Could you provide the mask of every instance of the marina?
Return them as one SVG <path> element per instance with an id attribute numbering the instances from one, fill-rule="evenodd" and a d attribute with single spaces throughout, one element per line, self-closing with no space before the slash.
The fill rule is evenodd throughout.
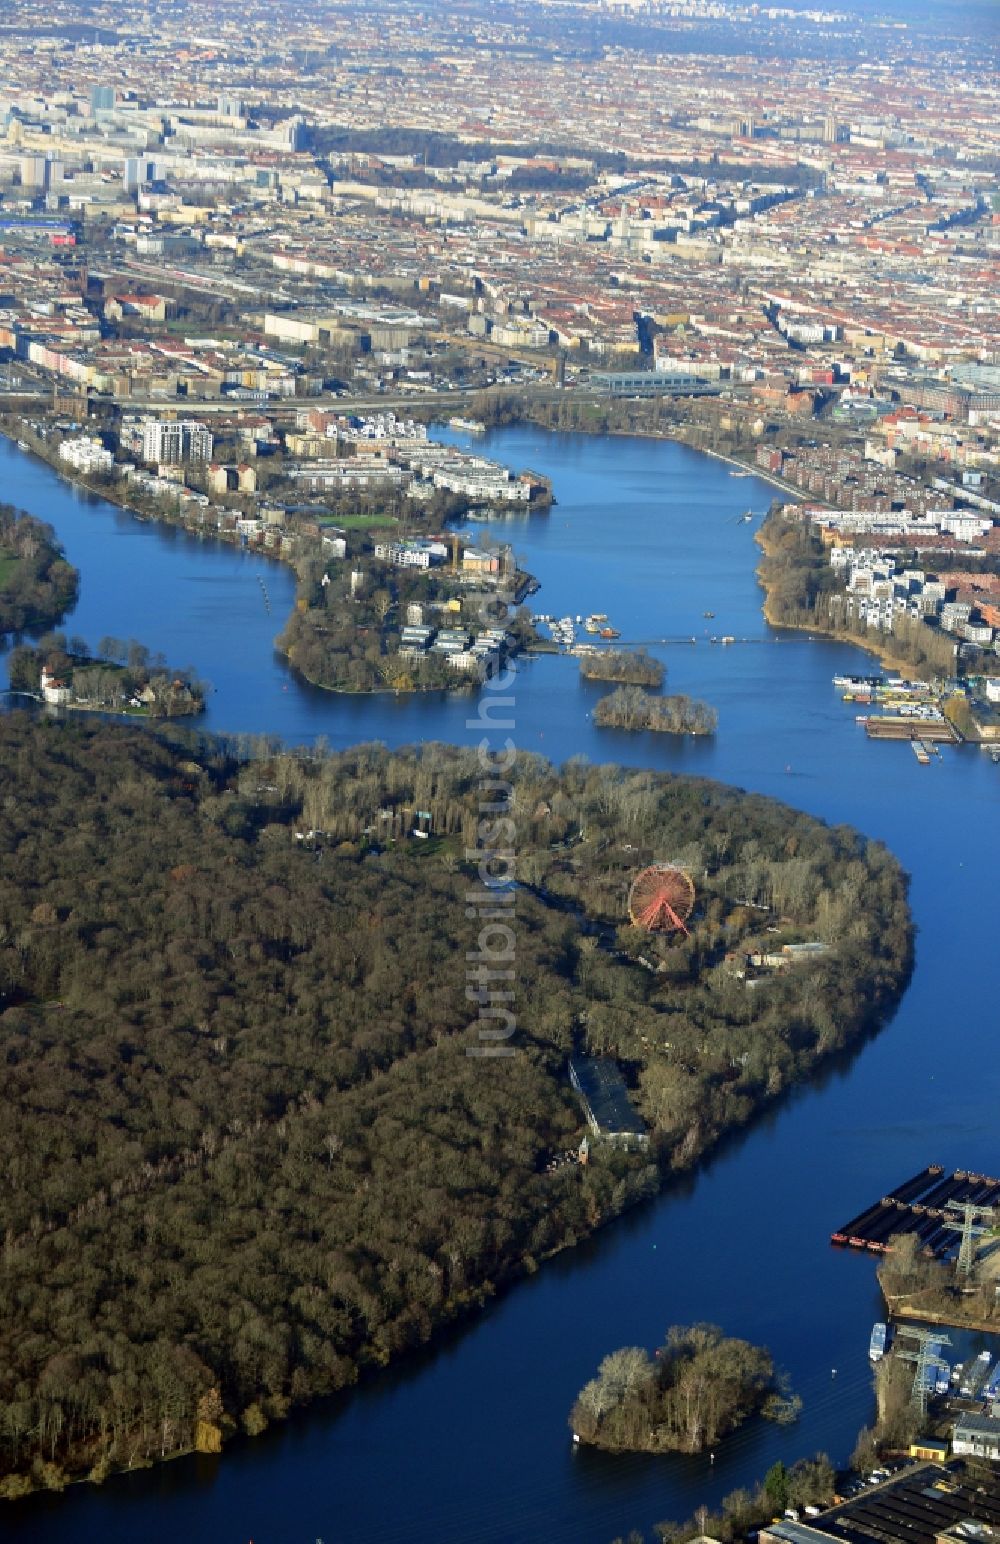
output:
<path id="1" fill-rule="evenodd" d="M 541 613 L 531 617 L 534 626 L 546 629 L 553 642 L 568 652 L 573 652 L 576 641 L 576 628 L 582 624 L 587 633 L 598 636 L 607 643 L 621 637 L 620 631 L 608 624 L 606 613 L 592 613 L 584 619 L 581 614 L 557 618 Z"/>
<path id="2" fill-rule="evenodd" d="M 856 715 L 856 722 L 863 725 L 869 738 L 874 739 L 911 741 L 916 760 L 922 765 L 928 764 L 932 755 L 940 755 L 939 744 L 961 744 L 964 737 L 943 709 L 949 694 L 948 684 L 883 676 L 853 676 L 841 674 L 833 677 L 833 684 L 841 693 L 843 701 L 865 706 L 874 706 L 881 711 Z"/>

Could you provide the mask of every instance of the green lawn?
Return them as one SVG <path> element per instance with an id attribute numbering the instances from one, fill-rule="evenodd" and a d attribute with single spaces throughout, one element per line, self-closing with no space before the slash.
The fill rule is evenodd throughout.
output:
<path id="1" fill-rule="evenodd" d="M 398 517 L 356 514 L 335 518 L 331 516 L 320 521 L 320 525 L 337 527 L 343 529 L 353 529 L 360 530 L 385 527 L 398 525 Z"/>
<path id="2" fill-rule="evenodd" d="M 21 560 L 0 548 L 0 590 L 6 588 L 11 581 L 19 565 Z"/>

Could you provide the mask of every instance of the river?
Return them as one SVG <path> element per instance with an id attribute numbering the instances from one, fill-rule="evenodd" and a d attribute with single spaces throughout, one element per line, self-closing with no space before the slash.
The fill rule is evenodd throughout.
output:
<path id="1" fill-rule="evenodd" d="M 602 688 L 579 683 L 575 661 L 548 657 L 521 664 L 516 683 L 516 744 L 558 760 L 573 755 L 703 774 L 778 797 L 832 822 L 848 822 L 888 843 L 913 876 L 911 899 L 919 929 L 915 978 L 895 1018 L 878 1038 L 795 1094 L 716 1154 L 697 1174 L 540 1271 L 429 1351 L 217 1458 L 194 1458 L 2 1510 L 0 1538 L 40 1544 L 95 1539 L 105 1544 L 172 1544 L 179 1538 L 225 1544 L 368 1544 L 368 1540 L 609 1543 L 616 1534 L 687 1514 L 762 1475 L 771 1462 L 823 1450 L 843 1461 L 873 1410 L 866 1342 L 879 1307 L 872 1261 L 829 1246 L 829 1231 L 928 1161 L 996 1173 L 996 1096 L 991 1077 L 997 1010 L 995 892 L 1000 865 L 1000 771 L 974 748 L 945 749 L 941 762 L 920 768 L 906 745 L 868 743 L 830 683 L 834 672 L 872 668 L 856 648 L 773 631 L 761 618 L 752 527 L 735 517 L 768 507 L 771 488 L 671 442 L 556 435 L 525 426 L 491 433 L 486 453 L 551 475 L 558 504 L 550 512 L 501 524 L 543 586 L 534 604 L 555 615 L 605 611 L 627 640 L 697 639 L 654 647 L 669 667 L 668 688 L 703 696 L 720 711 L 715 741 L 596 731 L 587 715 Z M 343 699 L 301 683 L 271 648 L 293 596 L 291 571 L 258 557 L 148 524 L 74 490 L 34 459 L 0 442 L 4 498 L 52 522 L 82 575 L 81 600 L 65 628 L 89 638 L 132 635 L 213 682 L 206 727 L 346 745 L 361 739 L 471 741 L 467 697 Z M 565 1419 L 574 1395 L 607 1351 L 627 1342 L 654 1347 L 669 1324 L 702 1318 L 769 1346 L 805 1403 L 796 1427 L 754 1424 L 720 1445 L 716 1458 L 614 1457 L 572 1449 Z M 708 641 L 712 632 L 741 640 L 727 647 Z"/>

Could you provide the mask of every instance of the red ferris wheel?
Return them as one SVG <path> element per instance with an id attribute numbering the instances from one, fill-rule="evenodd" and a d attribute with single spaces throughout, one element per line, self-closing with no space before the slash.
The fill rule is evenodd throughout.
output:
<path id="1" fill-rule="evenodd" d="M 684 870 L 672 864 L 657 864 L 642 870 L 634 879 L 629 892 L 628 909 L 632 924 L 649 932 L 661 933 L 682 932 L 686 936 L 690 936 L 685 924 L 693 909 L 695 898 L 695 889 L 691 876 Z"/>

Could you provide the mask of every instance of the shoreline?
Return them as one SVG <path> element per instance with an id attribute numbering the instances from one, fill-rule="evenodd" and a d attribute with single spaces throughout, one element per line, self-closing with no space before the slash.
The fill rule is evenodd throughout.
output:
<path id="1" fill-rule="evenodd" d="M 41 706 L 58 711 L 75 712 L 135 721 L 158 723 L 175 722 L 186 723 L 195 720 L 206 711 L 204 700 L 197 709 L 185 714 L 153 714 L 140 709 L 132 710 L 97 707 L 76 703 L 46 703 L 43 699 Z"/>
<path id="2" fill-rule="evenodd" d="M 299 576 L 293 559 L 257 546 L 245 548 L 219 530 L 205 532 L 163 512 L 146 513 L 114 492 L 99 489 L 33 445 L 23 446 L 11 430 L 0 423 L 0 432 L 20 451 L 34 456 L 67 483 L 126 512 L 142 523 L 152 522 L 203 540 L 213 540 L 291 568 L 298 586 Z M 800 501 L 805 495 L 768 473 L 727 454 L 702 446 L 693 446 L 682 436 L 661 428 L 657 430 L 614 429 L 597 431 L 585 428 L 568 431 L 553 430 L 527 415 L 506 425 L 489 426 L 500 429 L 525 424 L 553 433 L 572 432 L 594 437 L 599 433 L 614 437 L 667 441 L 740 469 Z M 813 634 L 826 640 L 857 647 L 878 660 L 887 669 L 905 675 L 910 666 L 870 639 L 864 639 L 818 624 L 776 621 L 770 609 L 770 591 L 756 570 L 756 578 L 765 595 L 760 609 L 765 620 L 774 629 Z M 473 683 L 455 687 L 383 687 L 361 690 L 327 685 L 307 675 L 277 643 L 284 625 L 275 638 L 275 650 L 304 681 L 317 689 L 337 695 L 360 697 L 388 695 L 416 697 L 436 692 L 448 694 L 453 690 L 474 690 Z M 769 550 L 760 528 L 754 532 L 754 540 L 766 556 Z M 520 652 L 528 656 L 551 651 L 527 646 Z M 525 590 L 525 595 L 538 593 L 541 587 L 536 581 L 533 589 Z M 535 576 L 527 576 L 530 585 Z"/>
<path id="3" fill-rule="evenodd" d="M 826 628 L 819 624 L 779 621 L 774 618 L 770 609 L 770 597 L 763 582 L 759 581 L 765 590 L 765 597 L 761 610 L 768 625 L 778 630 L 801 632 L 824 640 L 852 646 L 860 649 L 877 659 L 887 670 L 895 672 L 906 678 L 906 673 L 912 666 L 897 659 L 886 651 L 875 647 L 870 641 L 857 638 L 849 634 Z"/>
<path id="4" fill-rule="evenodd" d="M 882 1293 L 890 1319 L 930 1324 L 988 1334 L 995 1337 L 1000 1329 L 1000 1323 L 996 1320 L 990 1320 L 930 1309 L 921 1309 L 906 1298 L 894 1298 Z"/>
<path id="5" fill-rule="evenodd" d="M 388 695 L 414 697 L 436 693 L 448 695 L 454 691 L 473 693 L 481 683 L 459 681 L 453 686 L 375 687 L 367 690 L 327 685 L 307 675 L 277 642 L 297 606 L 300 577 L 293 557 L 270 551 L 261 546 L 243 546 L 240 540 L 230 538 L 220 528 L 210 531 L 190 525 L 182 517 L 172 518 L 164 511 L 146 513 L 114 490 L 96 487 L 65 465 L 36 447 L 16 439 L 14 433 L 0 421 L 0 433 L 22 454 L 32 455 L 68 484 L 127 513 L 141 523 L 154 523 L 202 540 L 217 541 L 220 545 L 249 553 L 290 568 L 296 580 L 296 596 L 291 610 L 273 642 L 276 651 L 294 672 L 312 687 L 338 695 L 354 697 L 383 696 Z M 540 587 L 534 575 L 524 574 L 524 586 L 514 603 L 521 604 L 528 595 L 536 593 Z M 525 648 L 517 653 L 530 652 Z"/>
<path id="6" fill-rule="evenodd" d="M 655 1203 L 724 1154 L 726 1145 L 754 1127 L 839 1059 L 853 1057 L 886 1028 L 909 987 L 913 972 L 915 933 L 911 917 L 907 955 L 902 962 L 899 984 L 880 1009 L 876 1025 L 861 1021 L 843 1046 L 819 1051 L 803 1076 L 793 1079 L 774 1092 L 763 1090 L 757 1102 L 728 1123 L 699 1135 L 698 1143 L 690 1147 L 684 1139 L 657 1161 L 650 1158 L 657 1171 L 656 1189 L 627 1200 L 620 1210 L 600 1215 L 585 1228 L 536 1254 L 502 1264 L 497 1271 L 443 1306 L 423 1347 L 440 1349 L 445 1336 L 460 1332 L 482 1314 L 487 1305 L 537 1273 L 548 1262 L 577 1248 L 649 1203 Z M 376 1374 L 390 1367 L 398 1372 L 411 1361 L 412 1351 L 405 1348 L 383 1360 L 370 1353 L 359 1358 L 353 1380 L 303 1402 L 292 1400 L 282 1413 L 269 1413 L 267 1425 L 260 1433 L 250 1433 L 236 1426 L 232 1415 L 222 1425 L 220 1446 L 214 1455 L 222 1459 L 234 1439 L 251 1442 L 273 1428 L 282 1429 L 293 1415 L 360 1389 Z M 62 1490 L 95 1485 L 142 1470 L 154 1470 L 203 1451 L 190 1444 L 157 1457 L 111 1468 L 98 1480 L 89 1472 L 67 1476 Z M 23 1494 L 0 1499 L 0 1518 L 5 1514 L 4 1502 L 16 1504 L 62 1493 L 41 1485 Z M 793 809 L 780 800 L 772 800 L 783 808 Z M 601 1451 L 600 1444 L 587 1444 Z"/>
<path id="7" fill-rule="evenodd" d="M 773 474 L 739 460 L 733 457 L 717 451 L 703 447 L 691 447 L 687 447 L 698 450 L 705 454 L 745 471 L 774 487 L 789 496 L 799 500 L 804 500 L 805 496 L 802 492 Z"/>
<path id="8" fill-rule="evenodd" d="M 896 672 L 905 678 L 912 666 L 898 659 L 886 648 L 879 647 L 873 639 L 857 637 L 849 633 L 827 627 L 818 622 L 810 623 L 777 620 L 773 615 L 771 603 L 771 590 L 761 575 L 759 565 L 755 572 L 755 577 L 764 597 L 761 608 L 765 621 L 774 629 L 799 632 L 817 636 L 825 640 L 853 646 L 874 657 L 888 670 Z M 761 529 L 754 533 L 754 539 L 764 556 L 770 555 L 768 543 Z"/>

